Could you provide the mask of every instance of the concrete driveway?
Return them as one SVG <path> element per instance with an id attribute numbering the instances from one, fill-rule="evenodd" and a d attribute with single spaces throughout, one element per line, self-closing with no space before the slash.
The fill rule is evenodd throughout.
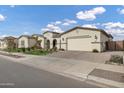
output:
<path id="1" fill-rule="evenodd" d="M 97 53 L 88 52 L 76 51 L 65 51 L 61 52 L 56 52 L 47 56 L 51 57 L 64 58 L 68 59 L 72 59 L 81 60 L 88 61 L 92 62 L 105 63 L 106 60 L 109 60 L 110 56 L 113 55 L 124 55 L 123 52 L 124 54 L 124 52 L 120 51 L 107 52 Z"/>

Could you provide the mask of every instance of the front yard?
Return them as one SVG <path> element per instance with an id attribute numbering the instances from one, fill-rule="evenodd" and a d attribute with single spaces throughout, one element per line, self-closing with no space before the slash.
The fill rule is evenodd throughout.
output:
<path id="1" fill-rule="evenodd" d="M 52 50 L 48 50 L 38 49 L 24 48 L 19 48 L 15 49 L 6 49 L 2 51 L 5 51 L 9 53 L 21 53 L 35 55 L 46 55 L 53 52 Z"/>

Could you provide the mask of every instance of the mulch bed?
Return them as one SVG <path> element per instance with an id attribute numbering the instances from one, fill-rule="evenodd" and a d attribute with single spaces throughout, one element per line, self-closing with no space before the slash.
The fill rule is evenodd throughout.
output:
<path id="1" fill-rule="evenodd" d="M 111 71 L 104 70 L 98 69 L 94 69 L 89 75 L 95 76 L 107 79 L 119 82 L 124 83 L 124 73 L 113 72 Z"/>
<path id="2" fill-rule="evenodd" d="M 15 58 L 23 58 L 25 56 L 21 56 L 12 54 L 2 53 L 0 51 L 0 55 L 2 55 Z"/>

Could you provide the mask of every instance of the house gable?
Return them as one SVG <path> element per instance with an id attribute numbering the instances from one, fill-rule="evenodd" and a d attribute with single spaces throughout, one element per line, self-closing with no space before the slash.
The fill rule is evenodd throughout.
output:
<path id="1" fill-rule="evenodd" d="M 111 35 L 106 33 L 104 30 L 100 29 L 93 28 L 83 27 L 78 26 L 76 27 L 75 27 L 71 29 L 67 30 L 69 31 L 64 32 L 61 34 L 59 35 L 61 36 L 68 33 L 77 29 L 87 30 L 100 32 L 107 36 L 109 38 L 113 36 Z"/>

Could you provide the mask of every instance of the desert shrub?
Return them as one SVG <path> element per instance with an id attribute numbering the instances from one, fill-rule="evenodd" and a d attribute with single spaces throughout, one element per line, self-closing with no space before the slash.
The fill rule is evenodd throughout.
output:
<path id="1" fill-rule="evenodd" d="M 25 48 L 25 51 L 31 51 L 31 48 Z"/>
<path id="2" fill-rule="evenodd" d="M 35 49 L 34 45 L 32 48 L 31 46 L 31 50 L 35 50 Z"/>
<path id="3" fill-rule="evenodd" d="M 97 49 L 93 49 L 92 52 L 97 53 L 99 52 Z"/>
<path id="4" fill-rule="evenodd" d="M 17 52 L 21 52 L 23 51 L 19 48 L 18 47 Z"/>
<path id="5" fill-rule="evenodd" d="M 27 50 L 25 48 L 21 48 L 21 51 L 24 52 Z"/>
<path id="6" fill-rule="evenodd" d="M 109 61 L 114 63 L 123 64 L 123 56 L 115 55 L 111 55 L 111 57 Z"/>

